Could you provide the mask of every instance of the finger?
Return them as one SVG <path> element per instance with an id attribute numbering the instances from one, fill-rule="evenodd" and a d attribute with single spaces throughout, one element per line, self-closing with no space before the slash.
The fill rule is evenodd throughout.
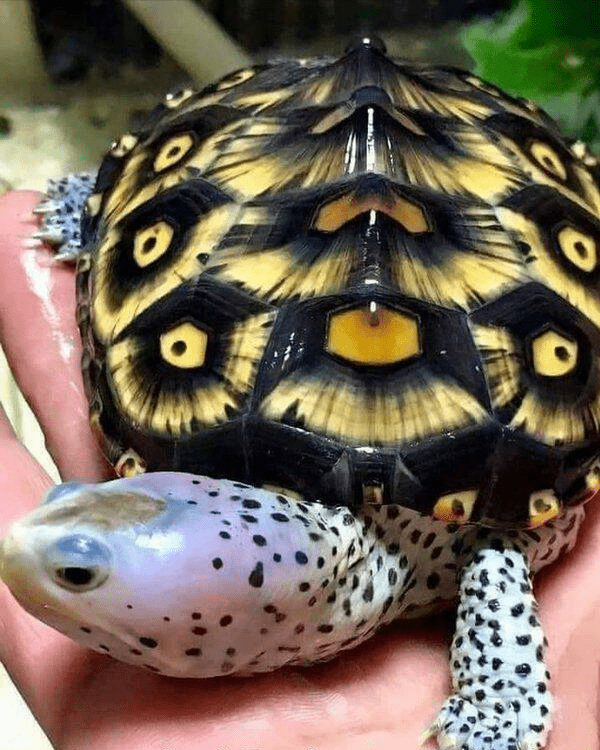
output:
<path id="1" fill-rule="evenodd" d="M 27 701 L 32 703 L 39 684 L 39 676 L 44 671 L 40 668 L 49 653 L 61 646 L 61 636 L 34 619 L 22 609 L 4 584 L 0 582 L 0 659 L 15 681 Z M 4 412 L 0 408 L 0 538 L 3 537 L 10 522 L 33 508 L 52 484 L 51 479 L 16 437 Z"/>
<path id="2" fill-rule="evenodd" d="M 27 247 L 26 243 L 37 228 L 37 221 L 31 212 L 42 196 L 33 192 L 12 192 L 0 197 L 0 336 L 11 368 L 26 398 L 40 422 L 50 452 L 57 464 L 63 479 L 77 478 L 94 480 L 109 475 L 107 464 L 101 456 L 88 425 L 88 405 L 84 393 L 80 368 L 81 347 L 75 319 L 75 287 L 73 266 L 54 261 L 51 250 L 41 245 L 37 248 Z"/>
<path id="3" fill-rule="evenodd" d="M 52 484 L 52 480 L 17 438 L 4 412 L 0 406 L 0 539 L 3 535 L 9 523 L 30 510 L 38 504 L 40 499 Z"/>
<path id="4" fill-rule="evenodd" d="M 600 577 L 600 494 L 588 501 L 584 521 L 574 550 L 563 554 L 556 564 L 540 574 L 536 587 L 544 628 L 549 642 L 547 659 L 552 678 L 552 687 L 555 698 L 554 724 L 549 748 L 592 747 L 591 740 L 597 733 L 599 707 L 597 702 L 600 643 L 597 636 L 600 619 L 600 593 L 597 583 Z"/>

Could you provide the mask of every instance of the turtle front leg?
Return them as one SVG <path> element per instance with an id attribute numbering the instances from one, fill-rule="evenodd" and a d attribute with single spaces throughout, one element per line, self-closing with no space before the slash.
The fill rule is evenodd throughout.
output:
<path id="1" fill-rule="evenodd" d="M 41 228 L 34 234 L 34 238 L 48 243 L 56 248 L 56 259 L 66 261 L 77 260 L 82 250 L 81 241 L 81 219 L 86 201 L 92 191 L 96 178 L 95 174 L 88 172 L 68 174 L 61 179 L 49 181 L 45 197 L 33 211 L 42 216 Z"/>
<path id="2" fill-rule="evenodd" d="M 544 658 L 546 640 L 540 624 L 537 604 L 533 595 L 527 558 L 518 548 L 493 536 L 486 546 L 478 548 L 465 563 L 461 573 L 457 625 L 450 652 L 450 661 L 454 694 L 446 700 L 436 722 L 427 734 L 437 736 L 440 750 L 536 750 L 545 746 L 551 722 L 551 697 L 548 687 L 549 677 Z"/>

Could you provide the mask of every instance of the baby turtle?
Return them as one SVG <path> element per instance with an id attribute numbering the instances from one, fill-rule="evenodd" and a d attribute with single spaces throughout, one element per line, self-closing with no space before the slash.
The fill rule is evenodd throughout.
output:
<path id="1" fill-rule="evenodd" d="M 543 637 L 529 575 L 571 549 L 583 516 L 583 504 L 598 488 L 600 441 L 599 165 L 581 143 L 566 141 L 545 112 L 462 71 L 391 59 L 380 41 L 365 38 L 338 58 L 278 61 L 231 74 L 198 94 L 188 89 L 165 97 L 140 132 L 123 136 L 109 151 L 95 180 L 75 175 L 54 184 L 40 211 L 45 217 L 39 238 L 60 245 L 60 257 L 78 259 L 78 317 L 84 345 L 83 371 L 93 425 L 121 479 L 99 486 L 63 485 L 52 491 L 42 507 L 12 528 L 2 547 L 2 576 L 29 611 L 90 647 L 168 675 L 206 677 L 318 662 L 356 645 L 395 618 L 420 616 L 458 601 L 457 625 L 450 656 L 453 690 L 430 731 L 444 749 L 530 750 L 544 747 L 552 717 Z"/>

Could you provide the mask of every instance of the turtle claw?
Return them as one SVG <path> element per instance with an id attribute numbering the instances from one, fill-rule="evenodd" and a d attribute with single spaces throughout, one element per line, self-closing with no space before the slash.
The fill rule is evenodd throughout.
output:
<path id="1" fill-rule="evenodd" d="M 81 254 L 81 247 L 77 242 L 70 241 L 61 245 L 61 251 L 54 254 L 54 260 L 58 262 L 76 262 L 79 258 Z"/>
<path id="2" fill-rule="evenodd" d="M 50 227 L 44 227 L 30 236 L 33 237 L 32 238 L 51 245 L 60 245 L 63 239 L 63 233 L 61 230 Z"/>
<path id="3" fill-rule="evenodd" d="M 419 745 L 421 746 L 430 740 L 434 739 L 437 744 L 438 750 L 460 750 L 461 743 L 458 737 L 455 733 L 451 733 L 444 731 L 441 722 L 441 714 L 440 717 L 419 735 Z"/>
<path id="4" fill-rule="evenodd" d="M 457 695 L 452 695 L 444 704 L 435 723 L 421 735 L 422 741 L 436 737 L 439 750 L 541 750 L 545 744 L 546 734 L 532 731 L 523 734 L 524 718 L 508 704 L 503 707 L 476 704 Z"/>
<path id="5" fill-rule="evenodd" d="M 32 210 L 33 214 L 41 214 L 41 215 L 54 213 L 60 206 L 60 203 L 51 199 L 45 198 L 36 205 Z"/>

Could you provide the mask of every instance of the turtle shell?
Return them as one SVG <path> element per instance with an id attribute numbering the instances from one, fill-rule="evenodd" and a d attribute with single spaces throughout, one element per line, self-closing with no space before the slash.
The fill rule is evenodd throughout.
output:
<path id="1" fill-rule="evenodd" d="M 553 121 L 534 104 L 510 96 L 463 71 L 391 59 L 381 45 L 365 39 L 338 58 L 280 61 L 235 72 L 197 94 L 188 89 L 166 97 L 140 132 L 123 136 L 104 158 L 83 222 L 85 253 L 79 269 L 79 314 L 84 343 L 84 372 L 93 420 L 118 471 L 177 470 L 284 488 L 331 504 L 394 503 L 449 521 L 516 527 L 544 523 L 567 503 L 580 502 L 597 486 L 600 409 L 600 221 L 600 168 L 582 144 L 564 140 Z"/>

